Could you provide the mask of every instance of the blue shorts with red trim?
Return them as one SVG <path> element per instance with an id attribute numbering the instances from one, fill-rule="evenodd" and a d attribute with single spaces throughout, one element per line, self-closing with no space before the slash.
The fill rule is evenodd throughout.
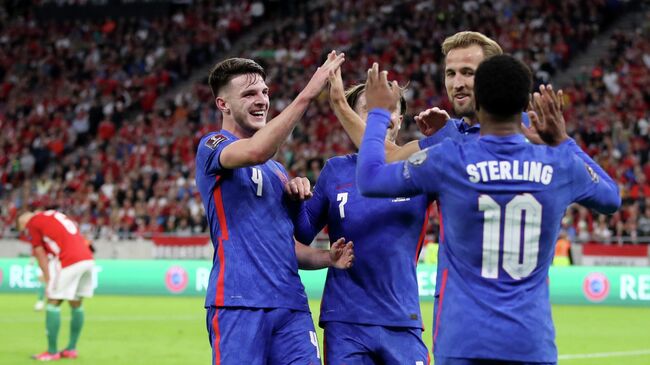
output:
<path id="1" fill-rule="evenodd" d="M 397 365 L 407 364 L 412 365 L 425 365 L 429 363 L 428 351 L 422 339 L 422 329 L 417 328 L 393 327 L 357 324 L 341 322 L 325 322 L 324 327 L 324 339 L 325 365 L 374 365 L 378 364 Z"/>
<path id="2" fill-rule="evenodd" d="M 212 365 L 285 365 L 289 364 L 302 365 L 321 365 L 320 351 L 316 334 L 310 313 L 282 308 L 251 308 L 229 307 L 223 308 L 209 307 L 207 311 L 206 321 L 212 352 Z"/>
<path id="3" fill-rule="evenodd" d="M 522 362 L 505 360 L 483 359 L 462 358 L 458 358 L 435 356 L 435 365 L 557 365 L 557 362 L 548 363 L 550 362 Z"/>

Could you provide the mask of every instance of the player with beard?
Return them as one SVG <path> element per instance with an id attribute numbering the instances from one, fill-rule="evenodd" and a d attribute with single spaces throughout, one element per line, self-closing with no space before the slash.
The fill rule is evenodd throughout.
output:
<path id="1" fill-rule="evenodd" d="M 474 93 L 474 74 L 480 63 L 487 58 L 504 53 L 501 48 L 495 41 L 480 33 L 468 31 L 464 31 L 455 34 L 445 39 L 442 45 L 442 52 L 445 56 L 445 77 L 444 82 L 448 97 L 452 105 L 454 116 L 459 119 L 451 119 L 445 111 L 435 107 L 419 113 L 414 118 L 420 129 L 427 137 L 423 139 L 411 141 L 400 147 L 390 141 L 386 141 L 386 158 L 389 162 L 393 161 L 404 160 L 417 151 L 436 144 L 447 138 L 459 141 L 473 141 L 479 136 L 480 126 L 476 117 Z M 334 100 L 337 106 L 333 108 L 338 118 L 355 145 L 359 148 L 366 124 L 342 98 Z M 522 121 L 527 127 L 530 123 L 527 114 L 522 112 Z M 336 76 L 333 72 L 330 76 L 330 81 L 334 80 Z"/>

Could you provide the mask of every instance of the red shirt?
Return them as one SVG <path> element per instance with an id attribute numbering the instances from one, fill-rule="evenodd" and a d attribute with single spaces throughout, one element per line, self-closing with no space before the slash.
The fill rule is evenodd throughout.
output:
<path id="1" fill-rule="evenodd" d="M 32 244 L 33 248 L 41 246 L 48 252 L 58 257 L 61 262 L 62 269 L 80 261 L 93 259 L 92 253 L 85 239 L 79 232 L 78 226 L 64 214 L 53 210 L 49 210 L 34 215 L 28 222 L 26 226 L 29 233 L 28 239 Z"/>

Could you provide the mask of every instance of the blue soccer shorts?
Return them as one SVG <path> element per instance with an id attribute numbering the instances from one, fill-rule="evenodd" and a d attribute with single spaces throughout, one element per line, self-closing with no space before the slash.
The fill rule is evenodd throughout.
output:
<path id="1" fill-rule="evenodd" d="M 435 365 L 557 365 L 557 362 L 548 363 L 550 362 L 524 362 L 504 360 L 486 359 L 458 358 L 449 357 L 435 356 Z"/>
<path id="2" fill-rule="evenodd" d="M 380 364 L 393 365 L 429 365 L 429 358 L 427 349 L 422 339 L 422 328 L 393 327 L 356 324 L 341 322 L 326 322 L 324 328 L 324 357 L 326 365 L 376 365 Z"/>
<path id="3" fill-rule="evenodd" d="M 273 308 L 269 309 L 232 307 L 224 308 L 209 307 L 207 311 L 206 321 L 212 352 L 212 365 L 321 365 L 320 351 L 316 334 L 310 313 L 282 308 Z"/>

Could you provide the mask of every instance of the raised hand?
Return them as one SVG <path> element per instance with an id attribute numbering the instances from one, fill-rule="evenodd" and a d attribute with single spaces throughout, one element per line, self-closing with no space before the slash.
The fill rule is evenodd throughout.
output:
<path id="1" fill-rule="evenodd" d="M 426 136 L 430 136 L 432 135 L 442 128 L 443 128 L 447 121 L 450 117 L 448 113 L 444 110 L 437 107 L 434 107 L 421 112 L 417 115 L 414 118 L 420 130 L 420 132 Z"/>
<path id="2" fill-rule="evenodd" d="M 396 81 L 387 82 L 387 71 L 383 71 L 379 72 L 379 67 L 377 63 L 373 63 L 373 66 L 368 71 L 365 94 L 366 94 L 366 103 L 368 110 L 372 110 L 374 108 L 381 108 L 386 109 L 392 112 L 397 108 L 401 95 L 401 89 Z"/>
<path id="3" fill-rule="evenodd" d="M 562 92 L 555 93 L 551 85 L 540 85 L 540 93 L 533 93 L 532 106 L 534 113 L 529 113 L 531 121 L 531 125 L 534 129 L 534 131 L 530 129 L 524 129 L 524 133 L 531 142 L 536 143 L 540 141 L 551 146 L 556 146 L 568 139 L 569 137 L 566 131 L 566 127 L 561 108 L 561 100 Z M 536 138 L 535 133 L 539 139 L 532 140 Z"/>
<path id="4" fill-rule="evenodd" d="M 330 73 L 328 79 L 330 85 L 329 94 L 330 100 L 330 104 L 333 108 L 337 107 L 338 103 L 342 102 L 346 102 L 345 91 L 341 73 L 340 67 L 335 70 L 330 70 Z"/>
<path id="5" fill-rule="evenodd" d="M 525 124 L 521 124 L 522 131 L 524 135 L 531 143 L 535 144 L 540 145 L 545 143 L 541 138 L 535 126 L 540 123 L 538 114 L 534 111 L 533 102 L 533 96 L 531 93 L 529 97 L 529 102 L 527 112 L 530 122 L 530 126 L 526 126 Z"/>
<path id="6" fill-rule="evenodd" d="M 288 182 L 285 186 L 285 190 L 290 199 L 294 200 L 299 201 L 307 200 L 313 196 L 310 186 L 310 182 L 307 178 L 303 177 L 296 177 Z"/>
<path id="7" fill-rule="evenodd" d="M 328 80 L 330 73 L 339 69 L 342 64 L 345 60 L 345 55 L 342 53 L 337 54 L 336 51 L 330 51 L 326 60 L 316 71 L 305 88 L 303 89 L 303 93 L 307 98 L 312 99 L 319 95 L 319 94 L 326 84 Z"/>
<path id="8" fill-rule="evenodd" d="M 353 264 L 355 258 L 353 249 L 354 245 L 351 241 L 346 243 L 344 238 L 341 238 L 331 245 L 330 252 L 331 267 L 339 269 L 346 269 L 350 268 Z"/>

